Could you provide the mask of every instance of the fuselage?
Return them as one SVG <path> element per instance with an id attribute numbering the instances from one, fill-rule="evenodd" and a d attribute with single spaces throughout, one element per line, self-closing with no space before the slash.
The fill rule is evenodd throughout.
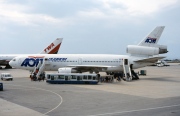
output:
<path id="1" fill-rule="evenodd" d="M 140 58 L 138 57 L 126 55 L 118 55 L 100 54 L 56 54 L 54 55 L 50 54 L 46 54 L 38 55 L 34 54 L 32 55 L 25 55 L 14 58 L 10 63 L 11 66 L 17 68 L 25 69 L 29 70 L 33 70 L 39 63 L 43 63 L 45 60 L 45 66 L 44 70 L 47 71 L 56 71 L 60 68 L 69 67 L 81 69 L 83 70 L 85 68 L 86 70 L 90 69 L 89 70 L 97 68 L 97 70 L 101 71 L 105 71 L 105 72 L 109 71 L 118 72 L 123 70 L 123 61 L 124 59 L 128 59 L 129 60 L 129 64 L 133 64 L 133 69 L 143 67 L 149 64 L 150 63 L 142 63 L 142 64 L 134 62 L 134 60 L 136 60 Z"/>

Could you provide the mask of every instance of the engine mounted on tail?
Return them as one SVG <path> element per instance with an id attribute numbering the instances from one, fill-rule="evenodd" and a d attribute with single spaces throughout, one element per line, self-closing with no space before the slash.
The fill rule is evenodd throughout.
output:
<path id="1" fill-rule="evenodd" d="M 137 45 L 128 45 L 127 48 L 127 53 L 131 54 L 132 55 L 142 55 L 151 56 L 161 54 L 167 53 L 168 52 L 167 50 L 167 46 L 165 45 L 159 45 L 157 44 L 163 31 L 165 27 L 166 26 L 158 26 L 150 33 Z"/>
<path id="2" fill-rule="evenodd" d="M 167 46 L 162 45 L 158 47 L 152 47 L 142 46 L 132 45 L 128 45 L 127 48 L 127 53 L 134 55 L 136 54 L 141 55 L 147 55 L 151 56 L 154 55 L 163 54 L 169 52 L 167 50 Z"/>

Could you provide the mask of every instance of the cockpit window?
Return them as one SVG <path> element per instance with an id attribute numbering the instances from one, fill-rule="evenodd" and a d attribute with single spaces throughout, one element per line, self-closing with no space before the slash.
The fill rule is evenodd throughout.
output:
<path id="1" fill-rule="evenodd" d="M 16 59 L 13 59 L 13 61 L 16 61 Z"/>

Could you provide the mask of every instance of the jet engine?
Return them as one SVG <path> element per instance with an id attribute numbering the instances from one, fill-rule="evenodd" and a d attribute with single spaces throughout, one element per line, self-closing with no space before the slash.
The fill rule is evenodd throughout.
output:
<path id="1" fill-rule="evenodd" d="M 156 46 L 159 47 L 159 54 L 163 54 L 169 52 L 167 50 L 167 46 L 165 45 L 160 45 Z"/>
<path id="2" fill-rule="evenodd" d="M 58 71 L 58 73 L 77 73 L 77 70 L 70 68 L 59 68 Z"/>
<path id="3" fill-rule="evenodd" d="M 156 55 L 165 53 L 169 52 L 167 50 L 167 46 L 162 45 L 158 45 L 154 47 L 144 46 L 129 45 L 127 47 L 127 53 L 131 54 L 144 55 Z"/>

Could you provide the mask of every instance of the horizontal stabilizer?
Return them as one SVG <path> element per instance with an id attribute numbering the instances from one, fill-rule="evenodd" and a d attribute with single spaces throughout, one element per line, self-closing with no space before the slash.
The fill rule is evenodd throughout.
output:
<path id="1" fill-rule="evenodd" d="M 138 62 L 149 63 L 154 63 L 161 59 L 166 58 L 162 56 L 158 57 L 154 57 L 142 59 L 134 61 L 134 62 Z"/>

